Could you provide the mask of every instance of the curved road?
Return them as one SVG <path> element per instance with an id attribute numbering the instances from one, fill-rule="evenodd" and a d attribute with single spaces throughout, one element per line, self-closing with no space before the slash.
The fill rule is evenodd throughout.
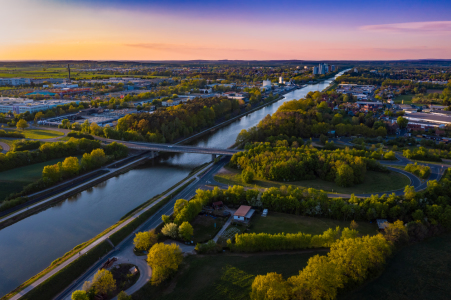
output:
<path id="1" fill-rule="evenodd" d="M 10 152 L 10 146 L 7 144 L 3 142 L 0 142 L 0 146 L 2 147 L 2 151 L 1 152 L 6 154 L 9 150 Z"/>

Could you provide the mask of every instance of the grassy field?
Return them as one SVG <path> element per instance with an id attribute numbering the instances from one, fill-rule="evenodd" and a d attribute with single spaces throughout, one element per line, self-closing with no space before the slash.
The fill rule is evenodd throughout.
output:
<path id="1" fill-rule="evenodd" d="M 18 133 L 21 133 L 25 135 L 25 138 L 34 139 L 48 139 L 61 137 L 65 134 L 64 133 L 57 131 L 50 130 L 34 129 L 27 129 L 23 130 L 11 130 Z"/>
<path id="2" fill-rule="evenodd" d="M 307 180 L 291 182 L 279 182 L 266 180 L 258 178 L 252 183 L 250 184 L 243 183 L 240 176 L 241 172 L 230 168 L 225 167 L 225 171 L 220 172 L 214 177 L 217 182 L 229 185 L 238 185 L 261 188 L 278 187 L 285 185 L 289 185 L 302 187 L 313 188 L 330 192 L 349 194 L 356 193 L 354 194 L 372 193 L 396 190 L 401 189 L 410 184 L 409 178 L 404 175 L 395 172 L 385 173 L 370 171 L 367 172 L 364 183 L 349 187 L 338 187 L 335 183 L 318 179 L 312 180 Z"/>
<path id="3" fill-rule="evenodd" d="M 13 169 L 8 171 L 0 172 L 0 202 L 12 193 L 16 193 L 21 191 L 25 186 L 41 178 L 43 168 L 48 165 L 56 164 L 56 163 L 64 160 L 66 158 L 61 158 L 40 163 Z M 82 156 L 78 156 L 79 159 Z"/>
<path id="4" fill-rule="evenodd" d="M 305 216 L 300 216 L 289 214 L 277 213 L 269 212 L 267 217 L 263 217 L 259 214 L 254 215 L 251 222 L 251 227 L 249 232 L 254 233 L 261 233 L 263 232 L 272 234 L 283 233 L 296 233 L 300 232 L 315 235 L 321 234 L 328 229 L 338 226 L 341 228 L 350 227 L 350 221 L 336 220 L 324 218 L 317 218 Z M 362 221 L 357 223 L 359 225 L 357 229 L 361 235 L 373 235 L 378 233 L 377 226 L 374 222 L 373 224 Z"/>
<path id="5" fill-rule="evenodd" d="M 172 280 L 157 287 L 149 285 L 149 283 L 133 295 L 133 300 L 156 299 L 187 300 L 202 299 L 241 300 L 250 299 L 249 294 L 251 290 L 251 284 L 256 275 L 261 275 L 271 272 L 276 272 L 281 274 L 286 278 L 295 275 L 306 266 L 308 259 L 312 256 L 318 254 L 325 254 L 327 251 L 315 251 L 313 250 L 302 253 L 277 255 L 272 254 L 236 255 L 221 254 L 223 255 L 189 256 L 185 258 L 183 263 L 180 267 L 179 272 Z"/>
<path id="6" fill-rule="evenodd" d="M 340 298 L 345 300 L 376 299 L 396 300 L 445 299 L 450 299 L 451 291 L 451 274 L 450 270 L 451 266 L 451 235 L 443 235 L 443 236 L 432 238 L 418 244 L 406 247 L 399 252 L 389 261 L 385 270 L 378 278 L 350 294 Z"/>
<path id="7" fill-rule="evenodd" d="M 412 99 L 415 95 L 410 94 L 408 95 L 400 95 L 396 97 L 393 99 L 396 105 L 397 104 L 401 104 L 403 101 L 403 104 L 410 104 L 412 103 Z"/>
<path id="8" fill-rule="evenodd" d="M 215 219 L 211 217 L 203 215 L 198 215 L 191 223 L 193 227 L 193 235 L 194 235 L 193 239 L 194 243 L 203 243 L 213 238 L 217 233 L 222 228 L 225 223 L 227 219 L 225 218 L 217 218 Z M 216 228 L 215 226 L 216 223 Z"/>

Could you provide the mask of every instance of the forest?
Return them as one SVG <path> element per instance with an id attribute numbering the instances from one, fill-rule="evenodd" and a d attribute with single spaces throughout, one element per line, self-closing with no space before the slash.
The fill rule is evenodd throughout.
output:
<path id="1" fill-rule="evenodd" d="M 318 150 L 312 146 L 290 147 L 271 147 L 269 143 L 263 144 L 253 144 L 246 147 L 247 151 L 234 154 L 230 162 L 231 167 L 254 172 L 258 176 L 267 180 L 284 181 L 293 181 L 313 179 L 318 178 L 329 181 L 335 181 L 337 185 L 345 187 L 364 182 L 366 171 L 369 170 L 383 172 L 388 172 L 387 169 L 374 159 L 370 158 L 372 153 L 365 150 L 359 150 L 346 148 L 345 150 Z"/>
<path id="2" fill-rule="evenodd" d="M 367 137 L 387 136 L 388 125 L 383 122 L 377 121 L 371 112 L 366 114 L 362 113 L 352 117 L 343 110 L 339 109 L 334 112 L 331 108 L 353 100 L 347 95 L 328 92 L 324 93 L 316 92 L 309 92 L 305 99 L 288 101 L 281 105 L 275 114 L 269 115 L 262 119 L 258 125 L 247 130 L 243 129 L 238 136 L 236 140 L 238 144 L 244 144 L 250 142 L 267 142 L 269 138 L 281 135 L 300 138 L 320 137 L 322 135 L 326 135 L 332 131 L 338 136 L 361 135 Z"/>

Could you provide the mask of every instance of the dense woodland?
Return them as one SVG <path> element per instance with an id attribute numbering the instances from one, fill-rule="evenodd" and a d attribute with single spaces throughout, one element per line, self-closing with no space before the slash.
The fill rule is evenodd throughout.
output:
<path id="1" fill-rule="evenodd" d="M 368 137 L 387 136 L 387 124 L 376 120 L 372 113 L 365 114 L 361 113 L 356 116 L 350 116 L 344 111 L 340 109 L 334 112 L 327 103 L 326 99 L 334 106 L 353 100 L 347 95 L 339 94 L 331 92 L 324 93 L 316 92 L 310 92 L 305 99 L 295 100 L 285 102 L 273 115 L 267 115 L 258 125 L 247 130 L 243 129 L 237 137 L 237 142 L 241 144 L 249 142 L 264 142 L 269 138 L 281 135 L 291 136 L 304 138 L 317 137 L 321 135 L 326 135 L 333 129 L 338 136 L 358 135 L 359 134 Z"/>
<path id="2" fill-rule="evenodd" d="M 330 151 L 317 149 L 309 146 L 293 147 L 272 147 L 267 143 L 265 144 L 256 144 L 246 147 L 248 151 L 238 153 L 234 154 L 230 162 L 232 167 L 249 171 L 253 171 L 256 175 L 267 180 L 284 181 L 293 181 L 319 178 L 323 180 L 334 181 L 340 186 L 350 186 L 363 182 L 367 170 L 387 172 L 387 169 L 374 159 L 370 158 L 372 154 L 370 151 L 350 149 Z"/>

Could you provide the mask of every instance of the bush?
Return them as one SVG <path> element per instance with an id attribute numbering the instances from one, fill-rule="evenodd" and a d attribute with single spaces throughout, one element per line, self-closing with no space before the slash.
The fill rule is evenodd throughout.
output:
<path id="1" fill-rule="evenodd" d="M 431 173 L 431 170 L 429 166 L 419 165 L 416 163 L 414 164 L 407 164 L 405 168 L 405 171 L 410 172 L 423 179 L 428 179 Z"/>
<path id="2" fill-rule="evenodd" d="M 10 131 L 0 130 L 0 137 L 18 138 L 25 138 L 25 136 L 24 134 Z"/>
<path id="3" fill-rule="evenodd" d="M 212 240 L 211 240 L 206 243 L 200 244 L 202 243 L 197 243 L 195 250 L 200 254 L 204 254 L 217 253 L 222 251 L 222 246 L 218 244 Z"/>
<path id="4" fill-rule="evenodd" d="M 66 135 L 69 137 L 73 137 L 79 139 L 83 138 L 91 140 L 93 140 L 95 139 L 92 135 L 80 132 L 74 131 L 72 131 Z"/>
<path id="5" fill-rule="evenodd" d="M 14 141 L 12 146 L 11 151 L 20 151 L 31 150 L 35 150 L 39 148 L 41 144 L 41 142 L 39 141 L 19 140 L 21 141 Z"/>
<path id="6" fill-rule="evenodd" d="M 243 182 L 248 183 L 254 182 L 253 181 L 254 177 L 254 173 L 251 171 L 243 170 L 245 171 L 242 171 L 241 177 L 243 181 Z"/>

